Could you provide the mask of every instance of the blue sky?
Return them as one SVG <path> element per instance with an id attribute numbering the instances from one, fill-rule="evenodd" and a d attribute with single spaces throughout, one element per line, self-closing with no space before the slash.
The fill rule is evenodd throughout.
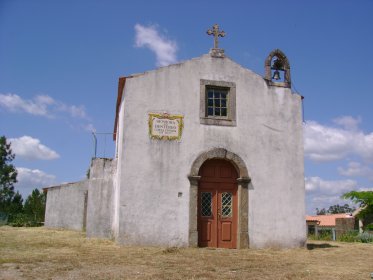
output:
<path id="1" fill-rule="evenodd" d="M 373 1 L 177 1 L 36 1 L 0 0 L 0 134 L 11 140 L 16 157 L 15 164 L 19 173 L 19 183 L 15 186 L 25 197 L 33 188 L 63 182 L 78 181 L 84 178 L 94 151 L 92 131 L 112 133 L 113 128 L 118 77 L 154 69 L 159 66 L 190 59 L 208 53 L 213 43 L 212 37 L 206 35 L 206 30 L 217 22 L 228 35 L 220 40 L 220 45 L 231 59 L 261 75 L 264 73 L 264 60 L 273 49 L 279 48 L 289 57 L 294 90 L 304 96 L 305 132 L 305 169 L 307 213 L 312 214 L 316 207 L 320 208 L 343 202 L 339 200 L 340 194 L 353 189 L 373 189 L 373 113 L 372 70 L 370 54 L 373 50 L 373 16 Z M 98 135 L 98 156 L 112 156 L 114 144 L 110 136 Z"/>

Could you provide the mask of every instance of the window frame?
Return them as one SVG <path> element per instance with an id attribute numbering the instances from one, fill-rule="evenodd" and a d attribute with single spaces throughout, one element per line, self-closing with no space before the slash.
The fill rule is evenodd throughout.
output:
<path id="1" fill-rule="evenodd" d="M 200 82 L 200 123 L 207 125 L 230 126 L 236 126 L 236 85 L 234 82 L 218 81 L 201 79 Z M 207 98 L 208 88 L 213 88 L 222 89 L 227 91 L 227 116 L 208 116 L 207 108 L 207 104 L 208 96 Z"/>

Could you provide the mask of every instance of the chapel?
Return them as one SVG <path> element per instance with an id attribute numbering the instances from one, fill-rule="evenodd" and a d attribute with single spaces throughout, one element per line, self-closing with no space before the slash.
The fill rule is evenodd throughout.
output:
<path id="1" fill-rule="evenodd" d="M 89 178 L 83 181 L 46 188 L 47 198 L 45 227 L 64 228 L 86 231 L 87 237 L 112 238 L 120 244 L 129 245 L 173 246 L 181 247 L 248 248 L 282 247 L 287 248 L 304 246 L 306 239 L 304 165 L 302 119 L 302 96 L 292 91 L 291 86 L 290 64 L 286 55 L 279 49 L 272 50 L 264 61 L 264 76 L 255 73 L 230 59 L 218 45 L 218 38 L 226 36 L 217 24 L 206 32 L 214 37 L 214 46 L 208 53 L 196 58 L 142 73 L 119 78 L 115 108 L 113 136 L 117 150 L 113 159 L 99 158 L 92 159 Z"/>

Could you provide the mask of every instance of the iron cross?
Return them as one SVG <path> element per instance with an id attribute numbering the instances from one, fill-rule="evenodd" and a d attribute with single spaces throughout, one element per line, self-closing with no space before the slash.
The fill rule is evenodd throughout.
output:
<path id="1" fill-rule="evenodd" d="M 207 30 L 207 34 L 210 35 L 214 35 L 214 49 L 218 49 L 218 37 L 224 37 L 226 35 L 224 31 L 219 31 L 219 26 L 218 24 L 214 24 L 212 31 L 211 29 L 209 29 Z"/>

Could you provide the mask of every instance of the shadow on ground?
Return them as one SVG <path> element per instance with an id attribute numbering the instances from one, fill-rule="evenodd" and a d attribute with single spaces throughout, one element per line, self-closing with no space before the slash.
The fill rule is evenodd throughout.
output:
<path id="1" fill-rule="evenodd" d="M 310 250 L 316 249 L 331 248 L 335 248 L 339 246 L 329 244 L 327 243 L 316 244 L 312 243 L 308 243 L 307 245 L 307 249 Z"/>

